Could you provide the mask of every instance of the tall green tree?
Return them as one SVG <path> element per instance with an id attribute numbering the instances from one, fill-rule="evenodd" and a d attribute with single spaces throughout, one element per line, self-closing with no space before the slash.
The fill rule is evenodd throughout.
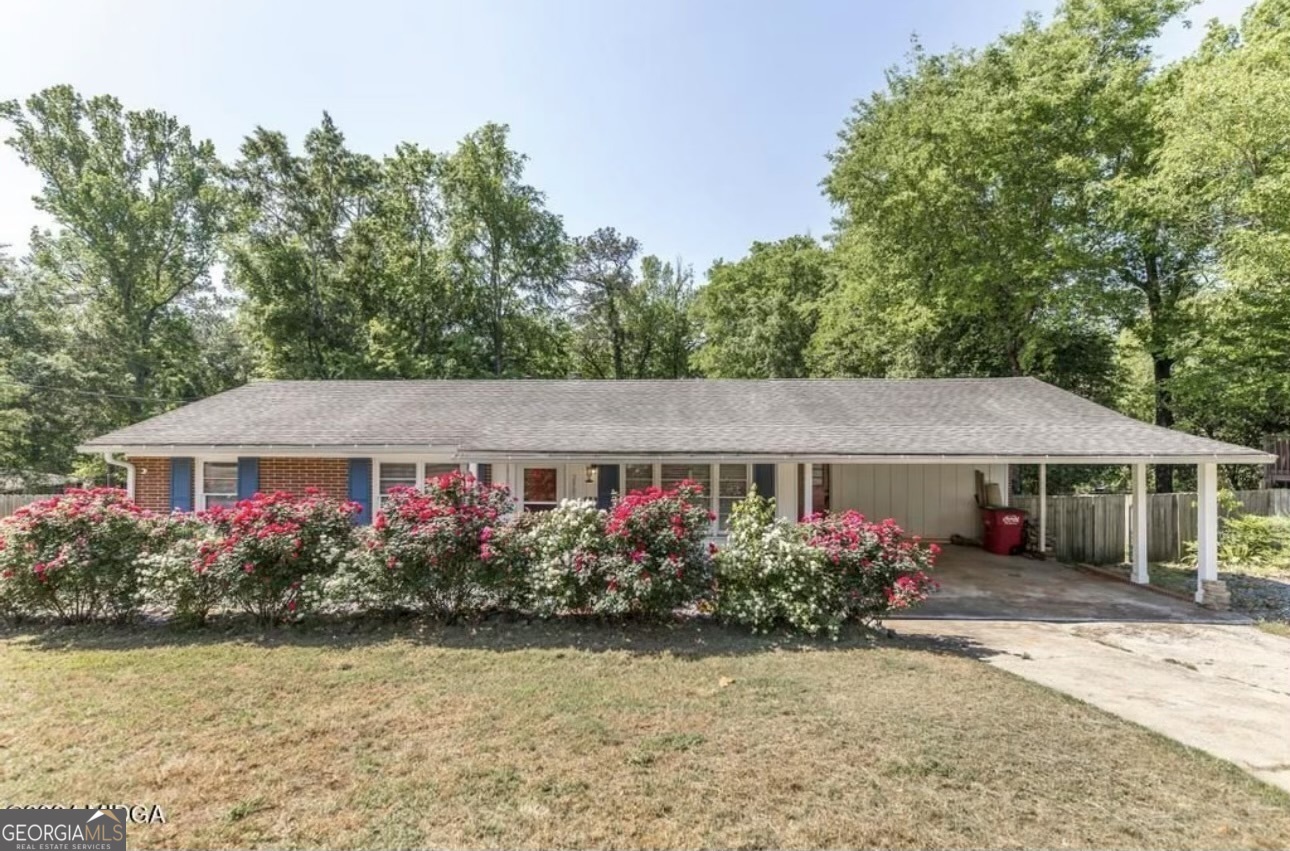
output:
<path id="1" fill-rule="evenodd" d="M 983 50 L 931 56 L 916 51 L 910 66 L 890 72 L 887 89 L 858 104 L 845 129 L 824 187 L 840 211 L 837 234 L 839 282 L 823 309 L 830 317 L 811 351 L 820 368 L 883 374 L 1034 374 L 1106 402 L 1118 397 L 1115 335 L 1120 327 L 1132 329 L 1154 361 L 1155 421 L 1168 426 L 1174 420 L 1169 394 L 1175 343 L 1186 336 L 1190 302 L 1202 293 L 1199 259 L 1204 248 L 1149 189 L 1162 136 L 1151 111 L 1170 85 L 1152 69 L 1151 46 L 1160 29 L 1187 5 L 1183 0 L 1068 0 L 1046 25 L 1033 17 Z M 1168 470 L 1158 480 L 1168 490 Z"/>
<path id="2" fill-rule="evenodd" d="M 353 228 L 368 212 L 379 176 L 379 165 L 369 157 L 350 150 L 331 117 L 324 113 L 321 123 L 305 136 L 302 156 L 293 153 L 284 134 L 260 127 L 242 143 L 239 160 L 228 169 L 228 182 L 239 203 L 238 228 L 228 242 L 229 268 L 232 281 L 245 296 L 243 309 L 260 355 L 260 370 L 272 376 L 291 378 L 339 378 L 369 375 L 367 331 L 372 310 L 369 284 L 353 254 Z"/>
<path id="3" fill-rule="evenodd" d="M 1263 0 L 1247 10 L 1239 29 L 1213 25 L 1198 53 L 1172 68 L 1169 94 L 1155 106 L 1163 139 L 1151 188 L 1176 218 L 1185 222 L 1207 245 L 1205 273 L 1222 285 L 1195 307 L 1193 334 L 1177 349 L 1178 371 L 1172 387 L 1182 423 L 1191 429 L 1255 446 L 1266 435 L 1290 430 L 1290 141 L 1290 1 Z"/>
<path id="4" fill-rule="evenodd" d="M 630 236 L 620 235 L 614 228 L 600 228 L 589 236 L 574 238 L 571 247 L 571 258 L 568 273 L 576 316 L 574 341 L 577 367 L 589 377 L 620 379 L 639 376 L 629 374 L 629 342 L 627 329 L 635 279 L 634 264 L 641 250 L 640 242 Z"/>
<path id="5" fill-rule="evenodd" d="M 692 317 L 696 294 L 693 269 L 680 256 L 669 262 L 653 255 L 642 258 L 633 319 L 634 335 L 645 342 L 638 347 L 638 376 L 643 377 L 674 379 L 692 377 L 696 374 L 692 361 L 697 348 L 698 332 Z"/>
<path id="6" fill-rule="evenodd" d="M 695 334 L 689 314 L 693 298 L 692 271 L 681 259 L 669 264 L 650 254 L 638 260 L 640 242 L 607 227 L 572 242 L 569 274 L 572 325 L 569 344 L 574 374 L 595 378 L 676 378 L 689 376 Z"/>
<path id="7" fill-rule="evenodd" d="M 371 368 L 379 375 L 408 378 L 473 376 L 483 373 L 484 351 L 470 331 L 473 290 L 455 272 L 448 246 L 446 213 L 440 185 L 442 157 L 417 146 L 404 143 L 382 162 L 380 177 L 374 189 L 370 212 L 355 225 L 355 258 L 350 268 L 369 282 L 372 302 L 369 329 Z"/>
<path id="8" fill-rule="evenodd" d="M 810 236 L 796 236 L 773 243 L 754 243 L 748 256 L 736 262 L 717 261 L 709 271 L 707 283 L 698 294 L 693 312 L 702 342 L 695 356 L 695 365 L 705 376 L 731 378 L 766 378 L 799 377 L 807 374 L 806 351 L 818 322 L 819 300 L 827 287 L 829 272 L 827 251 Z"/>
<path id="9" fill-rule="evenodd" d="M 194 140 L 190 130 L 173 117 L 156 110 L 131 111 L 110 95 L 85 98 L 67 86 L 55 86 L 25 100 L 0 103 L 0 118 L 9 122 L 13 131 L 7 142 L 43 181 L 35 205 L 55 219 L 56 231 L 32 233 L 32 257 L 40 272 L 33 280 L 55 292 L 43 302 L 63 300 L 66 320 L 77 323 L 78 339 L 94 341 L 94 362 L 104 379 L 98 390 L 113 401 L 109 421 L 121 425 L 172 406 L 176 388 L 191 383 L 188 376 L 196 341 L 192 312 L 212 293 L 211 271 L 227 221 L 228 203 L 218 179 L 219 164 L 211 142 Z"/>
<path id="10" fill-rule="evenodd" d="M 508 126 L 490 123 L 464 138 L 454 152 L 443 160 L 442 181 L 450 272 L 468 294 L 473 326 L 486 349 L 489 369 L 493 375 L 539 375 L 567 369 L 567 357 L 552 344 L 567 334 L 554 310 L 565 295 L 566 244 L 561 218 L 547 209 L 544 194 L 523 181 L 526 157 L 508 146 Z"/>

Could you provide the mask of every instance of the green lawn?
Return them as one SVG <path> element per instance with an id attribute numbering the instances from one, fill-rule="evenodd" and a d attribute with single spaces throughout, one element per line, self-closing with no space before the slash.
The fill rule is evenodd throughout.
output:
<path id="1" fill-rule="evenodd" d="M 785 847 L 1284 847 L 1290 844 L 1290 797 L 1260 784 L 1235 768 L 944 647 L 852 636 L 837 644 L 783 645 L 705 624 L 644 628 L 489 623 L 478 627 L 340 627 L 275 633 L 63 630 L 6 636 L 0 652 L 0 802 L 109 801 L 163 806 L 168 824 L 132 828 L 131 847 Z"/>

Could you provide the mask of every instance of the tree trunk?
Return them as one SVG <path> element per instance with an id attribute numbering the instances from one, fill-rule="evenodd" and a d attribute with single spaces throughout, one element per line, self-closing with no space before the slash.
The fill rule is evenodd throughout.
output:
<path id="1" fill-rule="evenodd" d="M 1153 365 L 1155 405 L 1155 425 L 1172 428 L 1175 421 L 1168 381 L 1171 377 L 1174 360 L 1157 352 L 1151 354 Z M 1174 469 L 1172 465 L 1156 465 L 1156 493 L 1168 493 L 1174 490 L 1173 479 Z"/>

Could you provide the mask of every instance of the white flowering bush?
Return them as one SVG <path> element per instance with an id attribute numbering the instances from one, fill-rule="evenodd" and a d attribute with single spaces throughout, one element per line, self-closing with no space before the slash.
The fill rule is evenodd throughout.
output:
<path id="1" fill-rule="evenodd" d="M 870 524 L 860 513 L 816 514 L 799 524 L 774 517 L 774 501 L 765 499 L 754 493 L 734 508 L 727 545 L 717 553 L 717 613 L 722 619 L 764 632 L 781 625 L 813 635 L 823 633 L 835 638 L 846 621 L 874 622 L 890 611 L 912 607 L 923 601 L 936 585 L 927 574 L 939 549 L 933 544 L 925 547 L 917 537 L 908 537 L 892 519 Z"/>
<path id="2" fill-rule="evenodd" d="M 536 614 L 546 617 L 567 613 L 581 613 L 593 610 L 596 593 L 605 585 L 601 570 L 606 551 L 605 529 L 607 513 L 588 500 L 564 500 L 550 511 L 526 515 L 508 526 L 504 542 L 498 547 L 517 573 L 526 576 L 527 593 L 525 603 Z"/>
<path id="3" fill-rule="evenodd" d="M 717 614 L 722 620 L 747 626 L 758 632 L 766 632 L 783 625 L 811 635 L 822 633 L 835 637 L 848 615 L 839 572 L 830 569 L 823 551 L 808 545 L 797 524 L 775 517 L 775 503 L 753 492 L 733 508 L 727 544 L 716 553 L 717 589 Z"/>
<path id="4" fill-rule="evenodd" d="M 205 557 L 217 544 L 215 529 L 202 518 L 190 513 L 174 513 L 158 524 L 153 533 L 155 545 L 139 559 L 140 578 L 146 592 L 146 604 L 171 614 L 177 624 L 189 626 L 202 626 L 213 611 L 226 601 L 228 590 L 224 575 L 218 571 L 209 569 Z"/>

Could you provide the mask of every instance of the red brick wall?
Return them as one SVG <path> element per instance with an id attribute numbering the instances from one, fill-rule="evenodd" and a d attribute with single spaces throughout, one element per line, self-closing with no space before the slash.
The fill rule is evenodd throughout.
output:
<path id="1" fill-rule="evenodd" d="M 268 458 L 259 460 L 259 490 L 266 493 L 281 490 L 298 493 L 309 487 L 317 487 L 330 497 L 343 500 L 348 498 L 348 459 L 322 458 L 284 457 Z"/>
<path id="2" fill-rule="evenodd" d="M 282 490 L 301 494 L 307 487 L 318 487 L 331 498 L 348 499 L 348 461 L 344 459 L 277 457 L 259 459 L 259 491 L 267 493 Z M 131 457 L 130 461 L 135 464 L 135 501 L 144 508 L 161 512 L 170 512 L 170 459 L 166 457 Z M 200 465 L 194 462 L 194 478 L 199 475 Z"/>
<path id="3" fill-rule="evenodd" d="M 133 457 L 129 459 L 135 466 L 135 502 L 144 508 L 160 512 L 170 512 L 170 459 L 165 457 Z"/>

